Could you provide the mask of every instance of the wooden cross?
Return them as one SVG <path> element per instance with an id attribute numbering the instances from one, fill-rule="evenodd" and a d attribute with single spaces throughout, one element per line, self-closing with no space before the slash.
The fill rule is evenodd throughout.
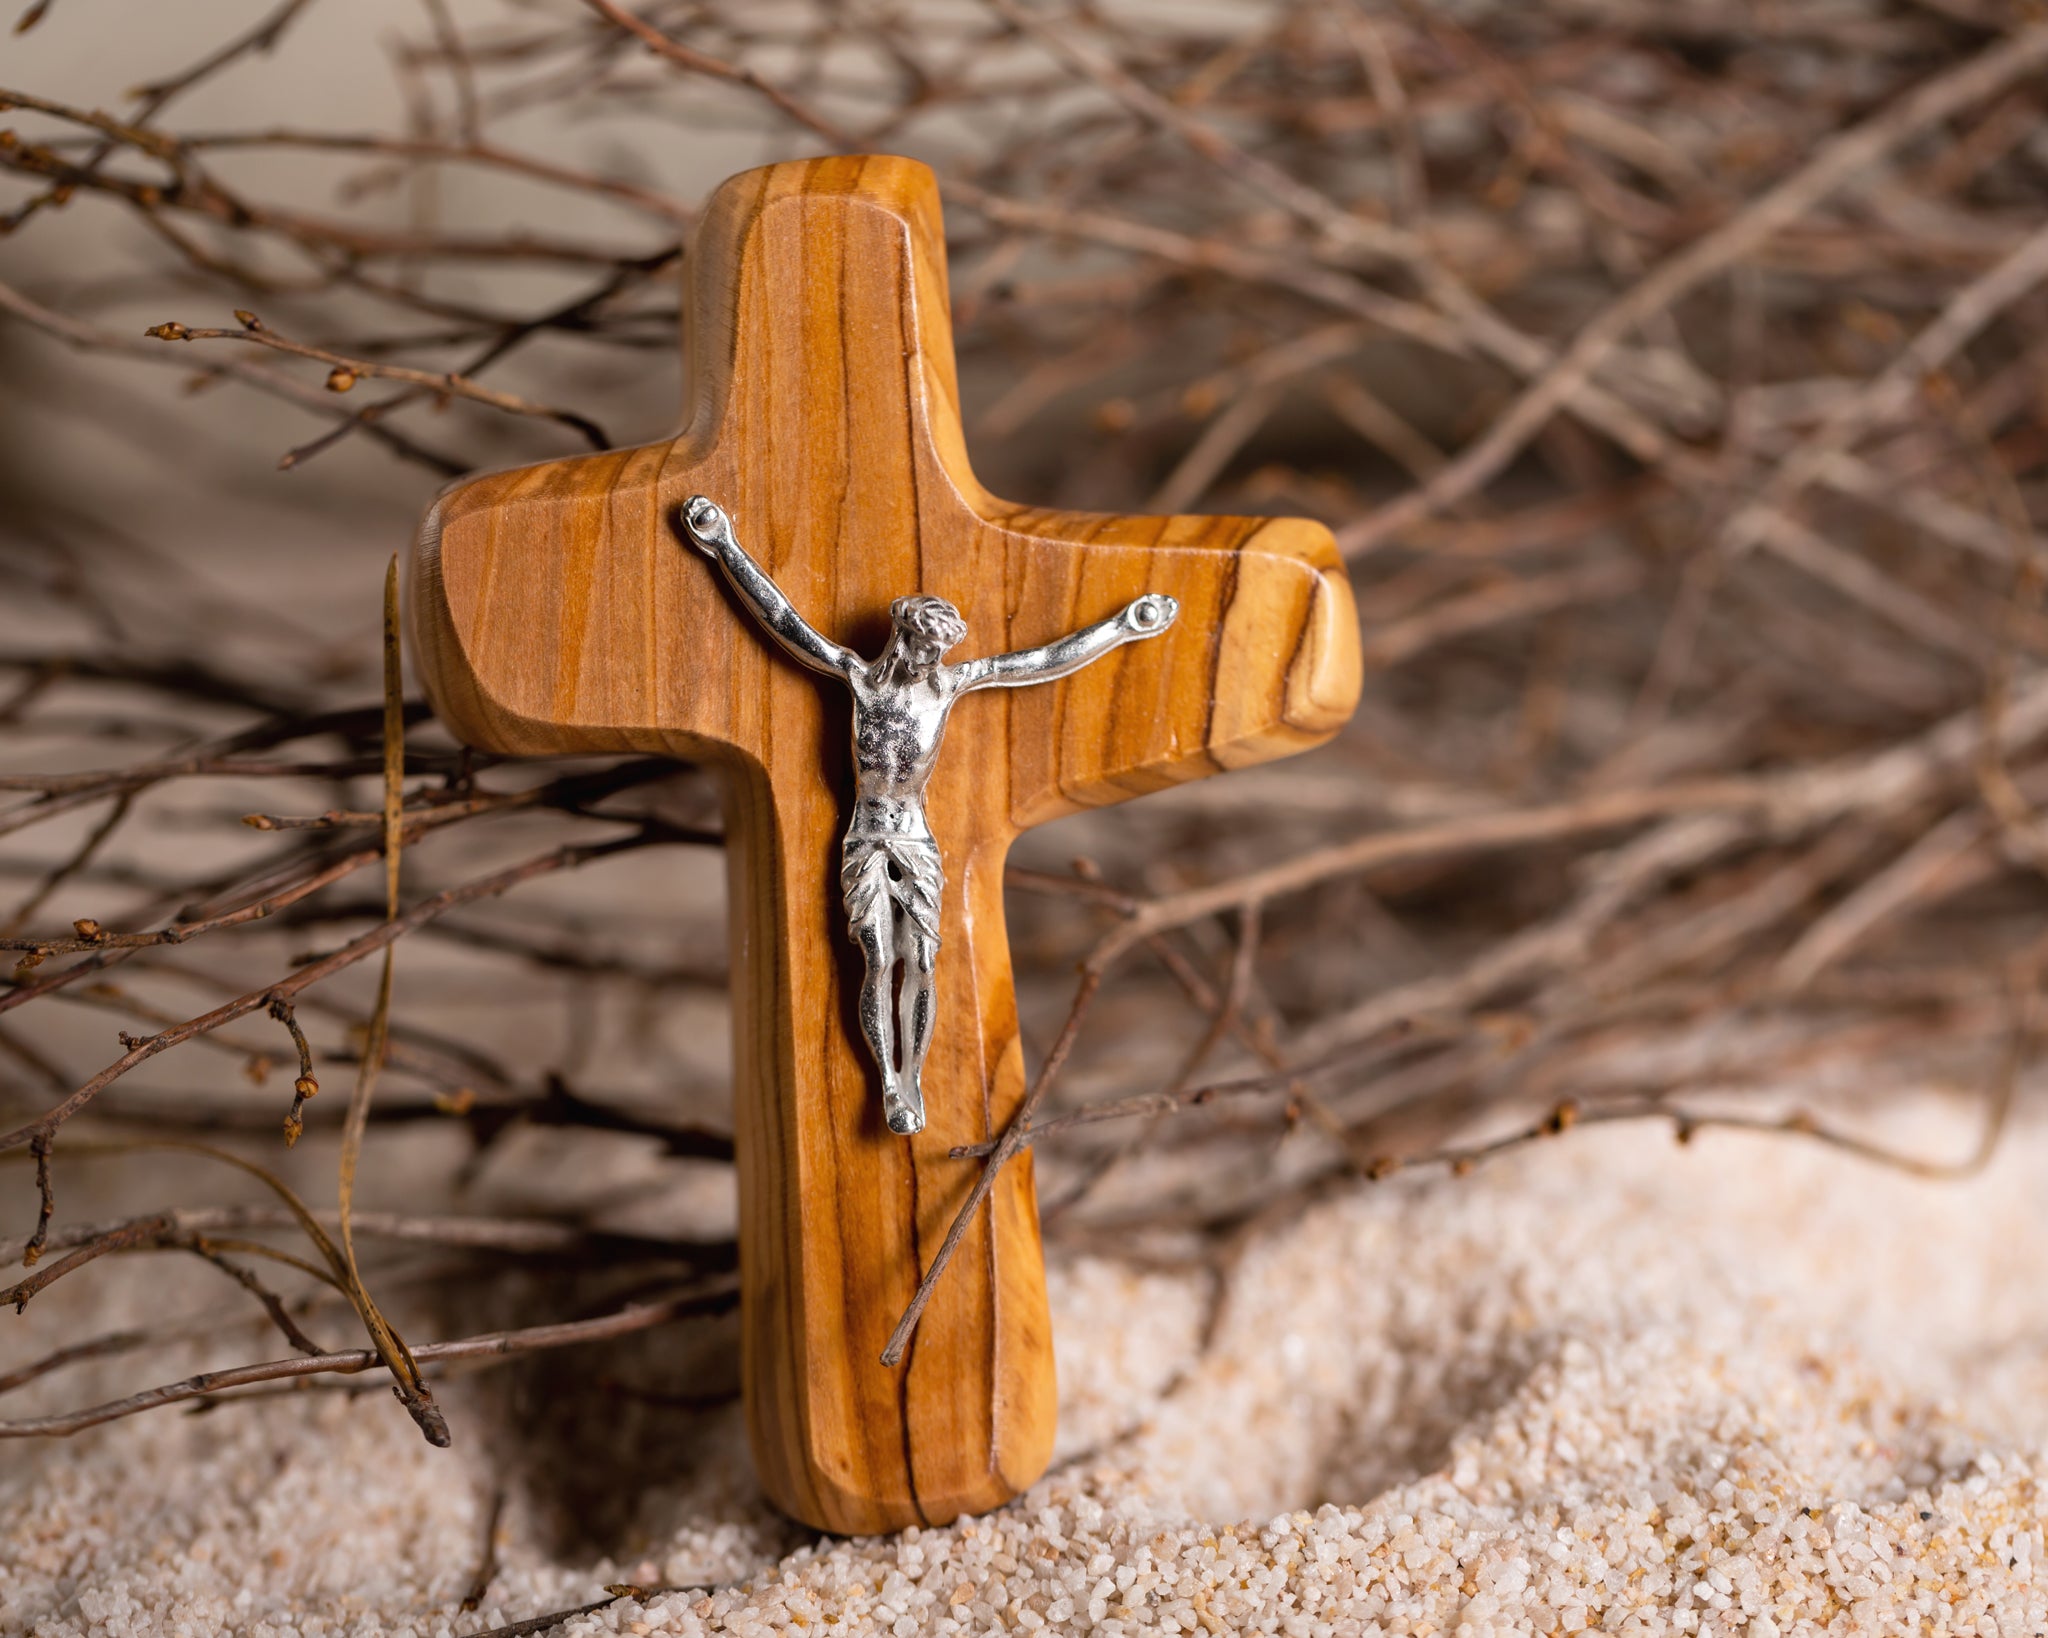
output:
<path id="1" fill-rule="evenodd" d="M 1055 1434 L 1052 1344 L 1028 1151 L 1005 1168 L 936 1290 L 902 1365 L 879 1363 L 885 1342 L 976 1179 L 980 1164 L 948 1153 L 1001 1135 L 1026 1089 L 1002 902 L 1005 856 L 1016 835 L 1049 819 L 1317 745 L 1348 719 L 1360 687 L 1360 652 L 1348 582 L 1326 529 L 1302 520 L 1090 515 L 999 502 L 972 476 L 959 414 L 937 185 L 929 169 L 899 157 L 846 157 L 772 165 L 728 180 L 709 202 L 694 243 L 687 329 L 694 414 L 682 435 L 650 445 L 471 478 L 442 495 L 411 560 L 415 659 L 439 715 L 468 744 L 504 754 L 655 752 L 718 765 L 726 794 L 744 1372 L 748 1420 L 764 1488 L 778 1506 L 814 1527 L 857 1534 L 944 1521 L 1001 1503 L 1043 1472 Z M 836 871 L 849 787 L 846 698 L 778 652 L 680 532 L 678 508 L 695 492 L 714 497 L 805 618 L 836 641 L 873 653 L 893 598 L 924 590 L 957 604 L 970 633 L 957 658 L 1040 644 L 1153 591 L 1180 600 L 1175 628 L 1053 685 L 962 699 L 928 791 L 946 875 L 936 1034 L 924 1075 L 929 1126 L 913 1139 L 890 1134 L 853 1013 L 860 958 L 846 935 Z"/>

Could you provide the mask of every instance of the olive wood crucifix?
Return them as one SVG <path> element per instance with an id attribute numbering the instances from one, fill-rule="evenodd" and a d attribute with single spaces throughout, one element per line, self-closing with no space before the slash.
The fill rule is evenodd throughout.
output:
<path id="1" fill-rule="evenodd" d="M 1005 855 L 1017 834 L 1046 820 L 1317 745 L 1348 719 L 1360 687 L 1360 655 L 1349 585 L 1326 529 L 1302 520 L 1098 515 L 1024 508 L 992 498 L 971 473 L 959 414 L 937 185 L 925 166 L 897 157 L 845 157 L 773 165 L 731 178 L 710 200 L 694 241 L 687 323 L 694 413 L 675 439 L 467 479 L 439 498 L 411 557 L 411 629 L 418 668 L 441 719 L 470 745 L 509 755 L 649 751 L 718 765 L 726 795 L 744 1381 L 748 1421 L 764 1488 L 780 1507 L 817 1528 L 862 1533 L 940 1522 L 1001 1503 L 1043 1472 L 1056 1421 L 1052 1345 L 1028 1151 L 1005 1167 L 936 1289 L 902 1364 L 880 1363 L 885 1342 L 976 1181 L 981 1162 L 949 1153 L 1000 1136 L 1026 1090 L 1002 900 Z M 943 596 L 966 618 L 965 656 L 1035 647 L 1156 593 L 1179 603 L 1173 628 L 1046 686 L 961 697 L 927 790 L 929 820 L 945 864 L 936 1020 L 924 1075 L 927 1125 L 913 1137 L 889 1132 L 854 1008 L 862 973 L 841 912 L 839 841 L 851 792 L 845 696 L 780 653 L 688 537 L 680 510 L 696 494 L 713 497 L 805 621 L 837 642 L 869 651 L 898 597 Z"/>

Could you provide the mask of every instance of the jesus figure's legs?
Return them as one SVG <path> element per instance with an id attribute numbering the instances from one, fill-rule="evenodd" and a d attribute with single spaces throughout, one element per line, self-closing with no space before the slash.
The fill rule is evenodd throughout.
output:
<path id="1" fill-rule="evenodd" d="M 920 1076 L 931 1040 L 935 1008 L 934 971 L 937 943 L 922 931 L 911 916 L 905 914 L 896 924 L 896 953 L 902 967 L 898 1003 L 898 1035 L 902 1045 L 899 1098 L 907 1124 L 898 1124 L 896 1105 L 888 1105 L 890 1130 L 906 1134 L 922 1130 L 926 1120 Z"/>
<path id="2" fill-rule="evenodd" d="M 882 1075 L 885 1112 L 892 1130 L 898 1130 L 893 1113 L 899 1101 L 891 1001 L 896 956 L 889 899 L 879 896 L 854 930 L 866 965 L 859 996 L 859 1023 Z"/>
<path id="3" fill-rule="evenodd" d="M 939 945 L 939 906 L 944 880 L 936 845 L 916 835 L 849 835 L 844 844 L 841 880 L 852 935 L 863 953 L 865 972 L 859 995 L 859 1025 L 881 1073 L 886 1124 L 892 1133 L 912 1136 L 926 1126 L 920 1075 L 932 1035 L 935 1010 L 934 966 Z"/>

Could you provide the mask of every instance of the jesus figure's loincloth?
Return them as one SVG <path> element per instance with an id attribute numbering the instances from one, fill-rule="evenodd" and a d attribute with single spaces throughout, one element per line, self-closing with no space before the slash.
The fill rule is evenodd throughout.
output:
<path id="1" fill-rule="evenodd" d="M 939 924 L 943 876 L 938 845 L 925 837 L 873 833 L 848 836 L 844 839 L 841 884 L 848 920 L 857 942 L 862 928 L 874 925 L 893 903 L 921 939 L 920 955 L 926 970 L 940 943 Z"/>

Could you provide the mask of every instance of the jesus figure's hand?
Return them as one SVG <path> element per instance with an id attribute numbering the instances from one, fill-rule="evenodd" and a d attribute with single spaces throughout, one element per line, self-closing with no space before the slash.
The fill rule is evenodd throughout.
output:
<path id="1" fill-rule="evenodd" d="M 683 521 L 692 544 L 708 555 L 714 555 L 719 545 L 732 543 L 732 532 L 729 520 L 721 508 L 707 497 L 700 495 L 689 498 L 683 509 Z"/>
<path id="2" fill-rule="evenodd" d="M 1117 619 L 1124 629 L 1135 636 L 1148 636 L 1164 630 L 1174 622 L 1179 612 L 1179 604 L 1173 597 L 1162 594 L 1148 594 L 1133 601 L 1125 607 Z"/>

